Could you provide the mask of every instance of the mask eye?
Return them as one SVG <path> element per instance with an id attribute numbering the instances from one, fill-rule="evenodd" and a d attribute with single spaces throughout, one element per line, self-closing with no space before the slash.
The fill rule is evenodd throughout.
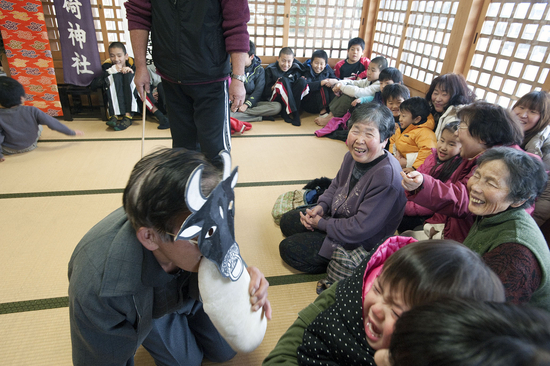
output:
<path id="1" fill-rule="evenodd" d="M 212 226 L 214 227 L 211 227 L 205 236 L 205 239 L 207 239 L 213 236 L 217 229 L 217 226 Z"/>

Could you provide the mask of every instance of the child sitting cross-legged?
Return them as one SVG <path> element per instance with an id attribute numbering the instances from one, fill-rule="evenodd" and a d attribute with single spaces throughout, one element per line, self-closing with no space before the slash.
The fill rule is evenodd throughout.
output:
<path id="1" fill-rule="evenodd" d="M 376 92 L 374 96 L 368 96 L 356 99 L 351 103 L 351 107 L 355 107 L 361 103 L 376 102 L 380 104 L 385 104 L 382 95 L 384 88 L 389 85 L 396 84 L 402 84 L 403 80 L 402 74 L 397 68 L 389 67 L 380 72 L 379 80 L 380 82 L 380 91 Z M 334 139 L 345 141 L 347 137 L 347 131 L 346 126 L 349 119 L 354 108 L 349 108 L 351 109 L 342 117 L 334 117 L 322 128 L 316 131 L 315 130 L 315 135 L 319 137 L 325 136 Z M 403 86 L 402 90 L 408 98 L 408 89 Z"/>
<path id="2" fill-rule="evenodd" d="M 374 364 L 374 355 L 377 350 L 388 348 L 396 321 L 406 311 L 441 298 L 458 298 L 482 301 L 504 302 L 504 288 L 498 277 L 483 261 L 478 255 L 463 245 L 450 240 L 444 240 L 416 242 L 414 238 L 392 237 L 371 251 L 350 277 L 335 283 L 299 314 L 295 322 L 280 339 L 275 348 L 264 361 L 262 365 L 333 365 Z"/>
<path id="3" fill-rule="evenodd" d="M 431 149 L 436 147 L 436 137 L 433 131 L 434 125 L 433 117 L 431 116 L 429 104 L 424 98 L 418 97 L 414 97 L 404 101 L 400 105 L 400 114 L 399 121 L 400 127 L 390 139 L 390 147 L 389 151 L 394 154 L 399 161 L 404 172 L 408 173 L 419 168 L 427 157 L 431 154 Z"/>
<path id="4" fill-rule="evenodd" d="M 329 105 L 330 112 L 326 115 L 320 116 L 315 119 L 315 123 L 320 126 L 325 126 L 332 118 L 344 116 L 350 107 L 352 102 L 357 98 L 365 96 L 373 96 L 380 90 L 379 73 L 387 67 L 387 60 L 383 57 L 379 56 L 372 59 L 367 70 L 367 78 L 359 80 L 341 80 L 333 86 L 333 90 L 336 96 Z"/>
<path id="5" fill-rule="evenodd" d="M 320 114 L 325 114 L 329 104 L 334 97 L 334 93 L 332 90 L 332 86 L 336 80 L 334 72 L 328 64 L 328 56 L 326 52 L 322 50 L 318 50 L 313 53 L 311 59 L 306 61 L 304 65 L 305 69 L 304 74 L 302 77 L 306 79 L 309 89 L 309 93 L 302 99 L 302 106 L 303 110 L 309 113 Z"/>
<path id="6" fill-rule="evenodd" d="M 373 101 L 382 104 L 384 104 L 382 97 L 382 93 L 384 89 L 387 85 L 396 84 L 403 84 L 403 76 L 401 72 L 397 69 L 393 67 L 388 67 L 381 71 L 379 76 L 380 86 L 380 91 L 376 92 L 374 96 L 367 96 L 355 99 L 351 104 L 354 107 L 361 103 L 365 103 Z"/>
<path id="7" fill-rule="evenodd" d="M 83 132 L 76 130 L 72 130 L 51 116 L 32 106 L 27 106 L 23 105 L 25 100 L 25 90 L 22 84 L 16 80 L 2 75 L 0 78 L 0 162 L 5 161 L 4 155 L 8 155 L 26 152 L 34 150 L 37 146 L 37 142 L 42 132 L 42 125 L 46 125 L 51 129 L 70 136 L 83 135 Z"/>
<path id="8" fill-rule="evenodd" d="M 251 41 L 249 41 L 249 49 L 248 56 L 245 62 L 245 76 L 244 85 L 246 94 L 244 103 L 240 106 L 236 112 L 230 111 L 230 116 L 244 122 L 253 122 L 265 120 L 274 120 L 274 116 L 279 114 L 281 110 L 281 104 L 277 102 L 265 101 L 260 101 L 263 94 L 266 80 L 265 77 L 265 71 L 262 65 L 262 61 L 256 54 L 256 45 Z"/>
<path id="9" fill-rule="evenodd" d="M 363 53 L 365 48 L 365 41 L 361 38 L 358 37 L 350 39 L 348 43 L 347 57 L 336 64 L 334 69 L 336 77 L 343 80 L 357 80 L 367 78 L 367 71 L 370 61 L 368 57 L 363 57 Z"/>
<path id="10" fill-rule="evenodd" d="M 303 72 L 303 66 L 299 61 L 295 59 L 293 50 L 288 47 L 283 47 L 280 52 L 276 62 L 269 65 L 265 68 L 265 84 L 262 99 L 271 102 L 278 102 L 282 105 L 281 116 L 285 122 L 290 123 L 295 126 L 301 126 L 300 112 L 301 101 L 307 89 L 307 83 L 306 79 L 302 78 Z"/>
<path id="11" fill-rule="evenodd" d="M 139 107 L 137 101 L 137 92 L 135 91 L 134 76 L 135 66 L 133 60 L 127 53 L 125 46 L 120 42 L 114 42 L 109 45 L 109 58 L 102 64 L 103 76 L 108 97 L 108 103 L 110 118 L 106 124 L 111 127 L 116 131 L 121 131 L 127 129 L 132 123 L 132 117 L 134 112 L 139 112 Z"/>

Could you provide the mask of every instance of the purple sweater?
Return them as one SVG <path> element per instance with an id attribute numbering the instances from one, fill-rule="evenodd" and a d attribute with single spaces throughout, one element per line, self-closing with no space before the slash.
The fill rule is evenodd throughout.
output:
<path id="1" fill-rule="evenodd" d="M 322 257 L 330 258 L 337 245 L 342 245 L 345 249 L 350 250 L 362 246 L 368 251 L 384 239 L 394 234 L 403 216 L 406 202 L 406 196 L 401 185 L 400 164 L 392 155 L 386 152 L 386 157 L 365 173 L 357 183 L 348 196 L 350 179 L 355 163 L 349 151 L 345 156 L 340 169 L 330 186 L 318 200 L 318 204 L 322 206 L 325 214 L 318 224 L 318 228 L 328 234 L 319 253 Z"/>
<path id="2" fill-rule="evenodd" d="M 12 108 L 0 109 L 0 145 L 13 150 L 21 150 L 29 147 L 36 142 L 38 135 L 38 124 L 47 125 L 50 129 L 69 135 L 74 136 L 76 132 L 61 123 L 56 119 L 48 115 L 37 108 L 32 106 L 20 105 Z M 0 150 L 0 158 L 3 157 L 1 149 Z"/>

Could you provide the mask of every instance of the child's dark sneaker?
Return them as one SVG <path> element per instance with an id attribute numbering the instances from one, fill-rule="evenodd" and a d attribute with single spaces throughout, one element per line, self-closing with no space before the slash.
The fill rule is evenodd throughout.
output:
<path id="1" fill-rule="evenodd" d="M 159 118 L 159 125 L 157 128 L 161 130 L 167 129 L 170 128 L 169 120 L 168 120 L 166 116 L 163 115 L 163 116 Z"/>
<path id="2" fill-rule="evenodd" d="M 116 115 L 113 115 L 106 123 L 107 125 L 111 127 L 115 127 L 117 125 L 118 121 L 118 119 Z"/>
<path id="3" fill-rule="evenodd" d="M 125 116 L 124 116 L 122 120 L 117 122 L 116 126 L 114 128 L 115 131 L 121 131 L 126 129 L 130 126 L 132 125 L 132 121 L 129 117 Z"/>

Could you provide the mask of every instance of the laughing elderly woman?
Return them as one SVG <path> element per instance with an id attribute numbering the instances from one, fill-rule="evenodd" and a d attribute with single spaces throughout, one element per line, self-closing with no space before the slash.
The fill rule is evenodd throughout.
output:
<path id="1" fill-rule="evenodd" d="M 468 182 L 469 201 L 468 210 L 477 217 L 463 244 L 480 254 L 492 270 L 499 276 L 505 287 L 507 301 L 515 303 L 528 303 L 550 311 L 550 253 L 544 238 L 535 221 L 524 209 L 532 205 L 535 199 L 545 188 L 548 177 L 540 160 L 514 148 L 500 147 L 490 149 L 478 159 L 478 167 Z"/>

